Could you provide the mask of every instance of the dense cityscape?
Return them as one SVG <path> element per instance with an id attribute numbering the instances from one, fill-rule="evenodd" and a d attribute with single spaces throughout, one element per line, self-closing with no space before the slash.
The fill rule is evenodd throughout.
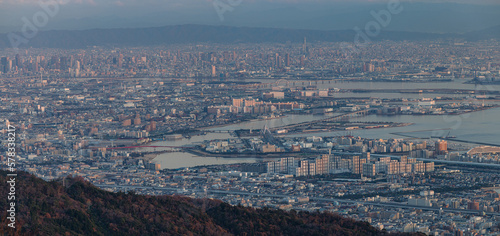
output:
<path id="1" fill-rule="evenodd" d="M 446 121 L 459 116 L 461 121 L 477 113 L 497 112 L 500 90 L 495 85 L 500 75 L 500 45 L 497 41 L 479 42 L 428 41 L 410 42 L 379 41 L 359 53 L 351 54 L 336 43 L 306 42 L 302 44 L 191 44 L 154 48 L 114 48 L 92 47 L 80 50 L 40 49 L 0 51 L 1 93 L 0 121 L 6 136 L 14 126 L 18 140 L 16 167 L 49 181 L 79 175 L 99 187 L 112 191 L 130 191 L 150 195 L 174 194 L 198 198 L 220 199 L 231 204 L 259 208 L 267 207 L 285 210 L 324 211 L 338 213 L 353 219 L 369 222 L 372 226 L 392 232 L 420 232 L 430 235 L 493 235 L 499 232 L 500 213 L 499 144 L 492 140 L 476 140 L 458 134 L 460 127 L 438 125 L 426 128 L 397 117 L 413 117 Z M 2 139 L 2 164 L 9 168 L 8 142 Z"/>

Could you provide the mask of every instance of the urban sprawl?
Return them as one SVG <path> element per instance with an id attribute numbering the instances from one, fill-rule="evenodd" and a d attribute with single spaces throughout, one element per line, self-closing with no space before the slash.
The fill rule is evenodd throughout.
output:
<path id="1" fill-rule="evenodd" d="M 448 129 L 434 130 L 424 137 L 407 132 L 385 134 L 380 137 L 362 137 L 358 132 L 412 128 L 414 123 L 371 120 L 375 117 L 414 116 L 430 118 L 459 116 L 497 109 L 500 93 L 494 86 L 500 84 L 500 45 L 497 41 L 480 42 L 452 41 L 374 42 L 360 52 L 349 53 L 337 43 L 308 42 L 304 38 L 304 43 L 222 44 L 190 44 L 148 48 L 116 48 L 92 47 L 76 50 L 50 49 L 0 50 L 0 123 L 3 136 L 0 156 L 3 168 L 7 168 L 7 135 L 9 125 L 16 128 L 17 167 L 49 181 L 79 175 L 99 187 L 112 191 L 133 191 L 144 194 L 176 194 L 199 198 L 215 198 L 236 205 L 276 208 L 286 210 L 329 211 L 367 222 L 378 228 L 390 231 L 421 232 L 431 235 L 486 235 L 500 232 L 500 154 L 499 147 L 478 141 L 472 143 Z M 202 165 L 170 166 L 169 160 L 184 161 L 187 157 L 199 160 L 215 160 L 214 164 Z M 450 86 L 438 88 L 424 85 L 444 83 Z M 387 86 L 395 83 L 402 84 L 399 88 Z"/>

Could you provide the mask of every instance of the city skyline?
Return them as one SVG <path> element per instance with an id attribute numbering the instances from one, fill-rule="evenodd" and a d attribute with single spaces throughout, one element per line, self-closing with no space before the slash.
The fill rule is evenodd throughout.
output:
<path id="1" fill-rule="evenodd" d="M 424 1 L 228 0 L 145 0 L 44 0 L 0 1 L 0 136 L 0 208 L 3 218 L 0 231 L 15 235 L 310 235 L 453 235 L 457 236 L 500 235 L 500 5 L 495 1 Z"/>

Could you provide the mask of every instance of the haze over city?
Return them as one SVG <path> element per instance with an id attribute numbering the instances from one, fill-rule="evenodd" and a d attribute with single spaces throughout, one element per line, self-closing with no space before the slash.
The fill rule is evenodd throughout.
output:
<path id="1" fill-rule="evenodd" d="M 60 11 L 55 17 L 51 18 L 49 23 L 43 30 L 61 29 L 72 30 L 76 29 L 153 27 L 184 24 L 197 24 L 304 29 L 333 30 L 340 30 L 351 29 L 356 26 L 362 26 L 371 18 L 370 11 L 384 9 L 387 5 L 386 1 L 361 0 L 357 1 L 279 1 L 258 0 L 252 1 L 232 1 L 232 6 L 224 1 L 218 0 L 213 1 L 205 0 L 162 1 L 158 0 L 136 1 L 79 0 L 79 1 L 63 0 L 58 2 L 60 6 Z M 414 1 L 400 1 L 404 8 L 404 14 L 396 15 L 393 22 L 384 30 L 444 33 L 462 33 L 479 30 L 498 25 L 500 21 L 499 11 L 500 5 L 496 0 L 470 1 Z M 30 17 L 40 9 L 38 1 L 0 1 L 0 32 L 20 31 L 23 23 L 21 17 Z M 219 17 L 215 9 L 214 3 L 220 7 L 228 9 L 224 15 L 224 21 Z M 46 0 L 39 2 L 51 2 Z"/>
<path id="2" fill-rule="evenodd" d="M 492 0 L 475 1 L 361 0 L 352 1 L 226 0 L 110 0 L 0 0 L 0 232 L 6 235 L 403 235 L 411 236 L 432 235 L 500 235 L 500 31 L 500 3 Z"/>

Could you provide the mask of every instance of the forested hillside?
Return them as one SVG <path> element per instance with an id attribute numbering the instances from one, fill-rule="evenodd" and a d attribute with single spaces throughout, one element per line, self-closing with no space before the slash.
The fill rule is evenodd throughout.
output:
<path id="1" fill-rule="evenodd" d="M 97 188 L 79 177 L 66 179 L 64 187 L 61 181 L 55 181 L 47 182 L 27 173 L 19 173 L 16 179 L 16 230 L 8 228 L 7 209 L 9 203 L 7 196 L 9 191 L 7 172 L 0 170 L 0 177 L 2 184 L 0 190 L 0 206 L 2 206 L 0 233 L 10 235 L 404 235 L 402 234 L 391 234 L 375 229 L 365 222 L 358 222 L 336 215 L 327 213 L 289 212 L 276 210 L 247 208 L 238 206 L 231 206 L 220 201 L 195 199 L 176 196 L 145 196 L 132 193 L 112 193 Z"/>

